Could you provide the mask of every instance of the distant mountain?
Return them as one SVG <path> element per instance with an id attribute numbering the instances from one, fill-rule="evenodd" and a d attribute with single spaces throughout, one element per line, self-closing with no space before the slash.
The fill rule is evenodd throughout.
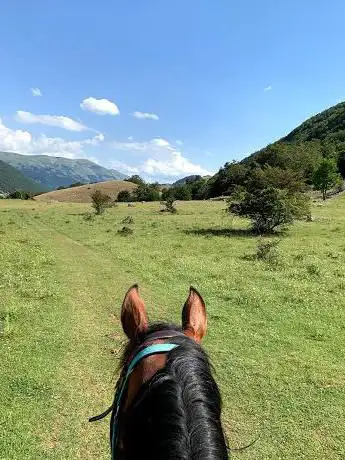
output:
<path id="1" fill-rule="evenodd" d="M 12 166 L 3 161 L 0 160 L 0 193 L 10 193 L 16 191 L 16 190 L 21 191 L 36 193 L 40 192 L 45 191 L 44 187 L 37 183 L 26 177 L 19 171 Z"/>
<path id="2" fill-rule="evenodd" d="M 54 157 L 42 155 L 23 155 L 16 153 L 0 152 L 0 160 L 4 161 L 18 170 L 27 177 L 42 185 L 45 190 L 53 190 L 60 186 L 68 186 L 73 183 L 77 182 L 88 183 L 105 181 L 110 180 L 120 180 L 126 178 L 125 175 L 115 170 L 110 170 L 88 160 L 82 159 L 75 160 L 59 157 Z"/>

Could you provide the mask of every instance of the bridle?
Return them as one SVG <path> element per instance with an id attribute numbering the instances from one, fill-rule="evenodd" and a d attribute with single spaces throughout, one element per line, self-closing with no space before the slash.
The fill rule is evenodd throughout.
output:
<path id="1" fill-rule="evenodd" d="M 118 432 L 119 418 L 122 401 L 123 396 L 128 386 L 129 378 L 140 362 L 144 359 L 150 356 L 159 354 L 168 353 L 180 345 L 179 344 L 166 342 L 166 340 L 181 336 L 185 336 L 182 332 L 171 330 L 162 330 L 148 335 L 140 346 L 136 347 L 128 359 L 123 372 L 119 380 L 113 403 L 108 409 L 98 416 L 92 417 L 88 420 L 91 422 L 97 421 L 102 419 L 111 413 L 110 434 L 110 440 L 112 460 L 115 460 L 115 456 L 118 442 Z"/>

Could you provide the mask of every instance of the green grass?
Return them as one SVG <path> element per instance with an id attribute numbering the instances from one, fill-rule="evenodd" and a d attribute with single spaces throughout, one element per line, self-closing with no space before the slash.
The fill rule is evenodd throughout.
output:
<path id="1" fill-rule="evenodd" d="M 281 239 L 274 263 L 256 258 L 258 239 L 245 233 L 246 222 L 227 217 L 220 202 L 178 203 L 178 214 L 159 213 L 159 204 L 138 204 L 134 209 L 123 205 L 108 210 L 103 216 L 84 218 L 90 208 L 86 205 L 34 203 L 4 200 L 0 202 L 0 426 L 5 436 L 0 436 L 0 459 L 108 459 L 108 420 L 89 425 L 86 418 L 103 410 L 111 402 L 118 352 L 124 339 L 118 319 L 120 305 L 125 291 L 134 281 L 140 284 L 151 318 L 179 321 L 182 308 L 190 283 L 200 290 L 208 306 L 209 330 L 204 343 L 215 367 L 224 402 L 224 424 L 232 447 L 244 446 L 259 436 L 255 445 L 241 453 L 234 452 L 234 458 L 253 459 L 284 459 L 345 458 L 345 368 L 343 355 L 345 346 L 345 196 L 314 205 L 315 222 L 298 222 Z M 129 215 L 134 219 L 133 234 L 120 234 L 124 218 Z"/>

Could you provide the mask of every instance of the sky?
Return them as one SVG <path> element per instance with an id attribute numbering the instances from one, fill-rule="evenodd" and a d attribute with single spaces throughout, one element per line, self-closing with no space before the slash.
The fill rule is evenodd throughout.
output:
<path id="1" fill-rule="evenodd" d="M 274 0 L 61 0 L 54 2 L 43 0 L 12 0 L 0 4 L 0 150 L 88 159 L 128 174 L 139 174 L 148 180 L 169 182 L 190 174 L 212 174 L 227 161 L 238 160 L 285 135 L 308 117 L 345 99 L 345 2 L 341 0 L 290 0 L 285 2 Z"/>

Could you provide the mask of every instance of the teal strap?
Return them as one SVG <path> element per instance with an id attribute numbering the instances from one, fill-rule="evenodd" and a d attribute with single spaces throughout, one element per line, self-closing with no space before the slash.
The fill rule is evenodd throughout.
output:
<path id="1" fill-rule="evenodd" d="M 171 343 L 162 343 L 160 344 L 154 344 L 148 346 L 142 350 L 134 357 L 129 366 L 125 377 L 118 397 L 116 401 L 116 407 L 114 407 L 115 413 L 114 427 L 112 435 L 112 450 L 113 460 L 115 457 L 115 453 L 117 437 L 117 418 L 121 403 L 122 396 L 126 388 L 128 380 L 131 374 L 139 362 L 146 357 L 151 355 L 170 352 L 179 345 Z"/>
<path id="2" fill-rule="evenodd" d="M 156 344 L 150 345 L 145 348 L 138 353 L 131 362 L 128 369 L 126 377 L 132 372 L 135 367 L 141 360 L 147 356 L 160 353 L 164 353 L 169 352 L 178 346 L 177 344 L 167 343 L 163 343 L 159 344 Z"/>

